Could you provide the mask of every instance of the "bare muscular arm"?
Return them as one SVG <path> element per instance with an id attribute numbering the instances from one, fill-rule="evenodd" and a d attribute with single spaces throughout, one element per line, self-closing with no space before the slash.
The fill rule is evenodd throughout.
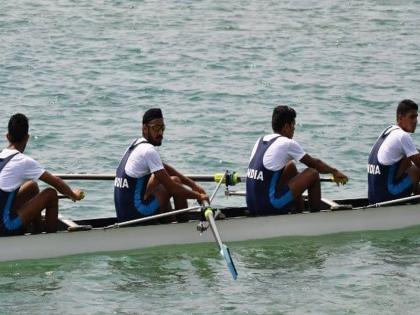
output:
<path id="1" fill-rule="evenodd" d="M 321 173 L 323 174 L 327 174 L 329 173 L 333 175 L 334 179 L 337 183 L 345 183 L 348 181 L 348 177 L 338 170 L 337 169 L 330 166 L 321 160 L 320 159 L 311 157 L 309 154 L 305 154 L 303 158 L 300 161 L 309 167 L 313 168 L 317 170 Z"/>
<path id="2" fill-rule="evenodd" d="M 165 163 L 163 163 L 164 166 L 166 170 L 170 176 L 176 176 L 180 179 L 183 184 L 188 186 L 193 190 L 201 194 L 206 194 L 206 193 L 203 188 L 202 188 L 194 182 L 194 181 L 180 173 L 176 169 L 169 165 Z"/>
<path id="3" fill-rule="evenodd" d="M 53 187 L 58 191 L 64 195 L 68 196 L 70 198 L 74 201 L 75 201 L 83 199 L 83 192 L 79 189 L 72 190 L 62 179 L 53 175 L 47 171 L 46 171 L 41 175 L 40 179 Z"/>
<path id="4" fill-rule="evenodd" d="M 171 195 L 176 195 L 183 198 L 188 199 L 196 199 L 200 202 L 207 200 L 208 202 L 208 197 L 205 193 L 201 193 L 196 191 L 185 188 L 183 185 L 179 184 L 172 180 L 170 176 L 178 176 L 179 172 L 173 173 L 169 173 L 166 169 L 166 164 L 164 169 L 160 170 L 154 173 L 154 175 L 159 182 L 169 191 Z M 172 172 L 175 169 L 171 168 Z M 181 179 L 182 182 L 182 178 Z"/>

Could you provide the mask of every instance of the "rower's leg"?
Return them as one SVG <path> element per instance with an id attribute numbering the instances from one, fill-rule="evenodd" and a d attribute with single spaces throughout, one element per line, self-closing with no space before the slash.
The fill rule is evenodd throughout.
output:
<path id="1" fill-rule="evenodd" d="M 159 213 L 162 213 L 167 212 L 172 210 L 172 207 L 170 201 L 171 196 L 169 192 L 166 190 L 164 186 L 159 184 L 155 189 L 152 194 L 158 199 L 160 207 L 159 209 Z"/>
<path id="2" fill-rule="evenodd" d="M 321 188 L 320 183 L 319 172 L 312 168 L 308 168 L 290 180 L 288 185 L 293 194 L 294 198 L 298 198 L 307 188 L 308 190 L 309 205 L 311 211 L 319 211 L 321 207 Z"/>
<path id="3" fill-rule="evenodd" d="M 413 193 L 417 195 L 420 194 L 420 189 L 419 185 L 420 177 L 420 170 L 414 165 L 412 165 L 412 166 L 408 168 L 407 172 L 411 179 L 413 184 Z"/>
<path id="4" fill-rule="evenodd" d="M 147 184 L 144 196 L 145 199 L 149 198 L 152 194 L 155 195 L 155 192 L 161 184 L 159 182 L 156 178 L 154 174 L 152 174 L 149 179 Z"/>
<path id="5" fill-rule="evenodd" d="M 173 196 L 174 201 L 175 209 L 184 209 L 188 207 L 188 204 L 187 199 L 178 197 L 177 196 Z M 171 176 L 171 178 L 172 180 L 180 185 L 182 185 L 182 181 L 176 176 Z"/>
<path id="6" fill-rule="evenodd" d="M 163 213 L 171 211 L 172 207 L 170 201 L 171 196 L 170 194 L 163 185 L 162 186 L 153 174 L 152 175 L 147 184 L 145 193 L 144 198 L 146 199 L 153 195 L 156 197 L 159 202 L 159 213 Z M 165 217 L 158 220 L 162 223 L 169 223 L 175 221 L 175 216 L 170 216 L 169 217 Z"/>
<path id="7" fill-rule="evenodd" d="M 153 176 L 153 173 L 148 182 L 144 196 L 145 199 L 149 198 L 152 194 L 153 195 L 159 200 L 160 208 L 160 213 L 171 211 L 172 209 L 170 202 L 171 195 L 170 194 L 163 185 L 161 185 L 154 175 Z"/>
<path id="8" fill-rule="evenodd" d="M 188 208 L 188 203 L 187 199 L 174 196 L 173 195 L 175 209 L 183 209 Z M 188 213 L 183 213 L 176 215 L 176 218 L 177 222 L 186 222 L 189 220 L 189 216 Z M 176 176 L 171 176 L 172 180 L 181 185 L 182 185 L 182 181 Z"/>
<path id="9" fill-rule="evenodd" d="M 420 170 L 413 164 L 409 158 L 404 158 L 400 165 L 395 178 L 400 179 L 404 177 L 408 174 L 410 177 L 413 184 L 413 193 L 415 194 L 419 194 L 420 192 L 419 184 L 420 178 Z"/>
<path id="10" fill-rule="evenodd" d="M 41 221 L 41 213 L 45 208 L 45 231 L 49 233 L 57 231 L 58 217 L 58 203 L 57 190 L 50 188 L 46 189 L 29 199 L 26 199 L 37 190 L 32 184 L 28 184 L 27 189 L 22 191 L 22 195 L 18 193 L 16 197 L 16 201 L 13 208 L 19 216 L 25 226 L 29 226 L 32 222 L 34 224 L 35 232 L 42 232 Z"/>
<path id="11" fill-rule="evenodd" d="M 296 177 L 299 173 L 294 162 L 293 161 L 289 161 L 284 168 L 280 179 L 278 183 L 276 189 L 278 193 L 284 185 L 286 185 L 292 178 Z M 304 209 L 304 201 L 301 193 L 299 196 L 294 196 L 294 213 L 299 213 L 303 211 Z"/>
<path id="12" fill-rule="evenodd" d="M 159 200 L 160 208 L 160 213 L 171 211 L 172 209 L 170 202 L 170 198 L 173 197 L 175 209 L 184 209 L 188 207 L 188 203 L 187 199 L 174 196 L 171 196 L 170 194 L 163 185 L 160 184 L 153 174 L 150 178 L 148 183 L 146 187 L 145 198 L 148 198 L 152 193 Z M 177 221 L 180 222 L 188 221 L 188 214 L 181 214 L 176 216 Z M 171 176 L 171 179 L 177 183 L 182 185 L 182 181 L 176 176 Z M 174 217 L 169 217 L 169 222 L 174 221 L 176 219 Z"/>
<path id="13" fill-rule="evenodd" d="M 396 179 L 400 179 L 406 176 L 408 172 L 408 169 L 413 165 L 410 159 L 408 158 L 404 158 L 401 162 L 398 170 L 397 171 L 396 175 Z"/>
<path id="14" fill-rule="evenodd" d="M 16 196 L 13 206 L 15 213 L 17 208 L 18 209 L 24 204 L 36 196 L 39 192 L 39 188 L 36 182 L 32 181 L 26 181 L 20 188 Z M 31 229 L 33 233 L 39 233 L 43 231 L 42 224 L 42 216 L 40 211 L 33 219 L 29 224 L 32 225 L 32 229 Z"/>

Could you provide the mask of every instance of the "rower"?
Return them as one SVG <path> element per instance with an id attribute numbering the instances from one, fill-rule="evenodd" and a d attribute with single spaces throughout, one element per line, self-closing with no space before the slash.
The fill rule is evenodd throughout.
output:
<path id="1" fill-rule="evenodd" d="M 0 235 L 18 235 L 30 231 L 34 233 L 47 232 L 56 232 L 58 221 L 58 201 L 56 188 L 61 193 L 69 197 L 74 201 L 81 200 L 84 196 L 83 192 L 79 189 L 72 190 L 63 180 L 53 175 L 47 171 L 36 161 L 23 153 L 29 140 L 29 136 L 28 131 L 29 127 L 28 118 L 24 115 L 19 113 L 12 116 L 9 120 L 7 138 L 9 142 L 9 146 L 0 152 Z M 55 188 L 48 188 L 40 192 L 36 181 L 40 179 Z M 41 213 L 45 209 L 45 219 L 43 223 Z"/>
<path id="2" fill-rule="evenodd" d="M 367 169 L 368 175 L 368 195 L 369 203 L 372 204 L 410 196 L 413 192 L 419 194 L 420 166 L 420 155 L 412 139 L 410 134 L 415 132 L 418 114 L 418 105 L 411 100 L 405 99 L 398 104 L 396 115 L 397 124 L 390 126 L 383 131 L 370 152 Z"/>
<path id="3" fill-rule="evenodd" d="M 292 139 L 294 135 L 296 114 L 295 110 L 287 106 L 278 106 L 273 109 L 272 124 L 273 134 L 266 135 L 258 139 L 253 149 L 248 167 L 246 185 L 246 198 L 248 209 L 251 214 L 283 214 L 291 212 L 301 212 L 304 206 L 302 196 L 303 191 L 308 190 L 309 207 L 311 211 L 319 211 L 321 206 L 321 193 L 319 173 L 332 173 L 334 182 L 344 184 L 349 180 L 346 175 L 322 161 L 307 154 L 298 143 Z M 293 160 L 303 162 L 308 167 L 299 174 Z"/>
<path id="4" fill-rule="evenodd" d="M 201 203 L 209 199 L 205 191 L 192 180 L 183 175 L 170 165 L 163 163 L 155 147 L 162 145 L 163 135 L 165 128 L 164 120 L 161 109 L 157 108 L 148 109 L 144 114 L 142 124 L 142 133 L 143 137 L 137 139 L 129 146 L 121 160 L 117 169 L 114 185 L 114 200 L 118 221 L 122 222 L 170 211 L 172 208 L 169 198 L 173 197 L 175 209 L 183 209 L 188 207 L 187 199 L 195 199 Z M 185 215 L 176 216 L 177 221 L 186 221 L 188 217 Z"/>

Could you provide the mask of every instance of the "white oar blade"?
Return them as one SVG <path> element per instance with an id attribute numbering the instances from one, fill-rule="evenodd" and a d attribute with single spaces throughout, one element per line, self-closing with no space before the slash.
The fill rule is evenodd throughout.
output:
<path id="1" fill-rule="evenodd" d="M 236 280 L 238 275 L 237 271 L 232 259 L 230 252 L 228 248 L 225 244 L 222 244 L 221 253 L 222 256 L 224 257 L 227 264 L 227 266 L 234 280 Z"/>

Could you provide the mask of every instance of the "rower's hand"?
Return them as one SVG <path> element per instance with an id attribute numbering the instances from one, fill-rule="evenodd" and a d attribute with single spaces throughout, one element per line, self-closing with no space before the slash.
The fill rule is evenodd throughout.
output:
<path id="1" fill-rule="evenodd" d="M 337 185 L 337 186 L 341 184 L 344 185 L 348 182 L 348 177 L 344 174 L 338 170 L 333 173 L 333 180 Z"/>
<path id="2" fill-rule="evenodd" d="M 74 196 L 71 196 L 72 201 L 79 201 L 83 199 L 84 199 L 85 195 L 84 191 L 81 191 L 83 190 L 76 188 L 78 189 L 73 190 L 73 192 Z"/>
<path id="3" fill-rule="evenodd" d="M 205 190 L 200 186 L 196 184 L 195 183 L 192 187 L 192 190 L 199 193 L 200 194 L 206 194 Z"/>
<path id="4" fill-rule="evenodd" d="M 203 193 L 199 193 L 199 198 L 198 196 L 197 201 L 201 204 L 205 203 L 203 202 L 205 201 L 209 204 L 210 204 L 209 197 L 207 194 Z"/>

